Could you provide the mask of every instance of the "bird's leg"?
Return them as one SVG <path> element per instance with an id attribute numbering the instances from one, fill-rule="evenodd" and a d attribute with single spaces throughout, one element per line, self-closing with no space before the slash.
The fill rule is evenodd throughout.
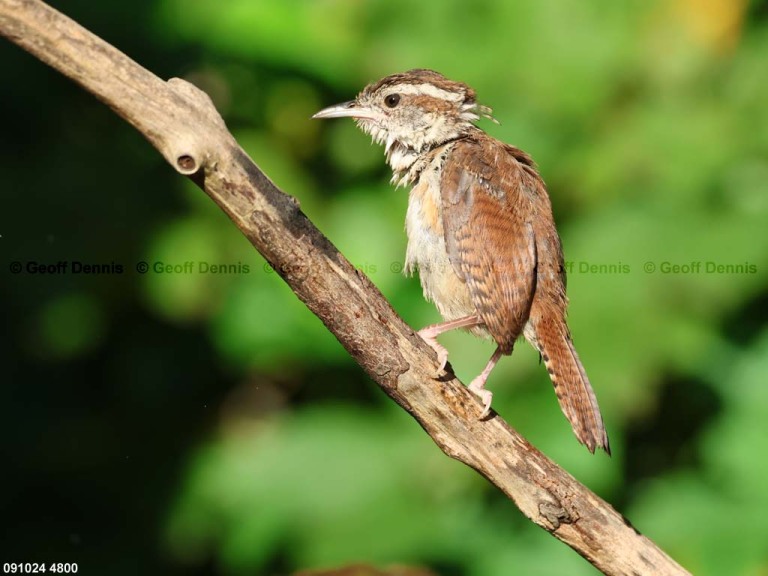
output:
<path id="1" fill-rule="evenodd" d="M 437 354 L 439 363 L 438 373 L 443 371 L 448 361 L 448 353 L 447 349 L 437 342 L 436 337 L 448 331 L 460 328 L 466 328 L 482 324 L 482 321 L 478 315 L 473 315 L 427 326 L 417 332 Z"/>
<path id="2" fill-rule="evenodd" d="M 497 347 L 496 351 L 492 355 L 483 371 L 469 384 L 468 388 L 474 392 L 483 401 L 484 409 L 479 419 L 485 418 L 489 413 L 492 399 L 492 392 L 484 388 L 488 377 L 502 355 L 501 347 Z"/>

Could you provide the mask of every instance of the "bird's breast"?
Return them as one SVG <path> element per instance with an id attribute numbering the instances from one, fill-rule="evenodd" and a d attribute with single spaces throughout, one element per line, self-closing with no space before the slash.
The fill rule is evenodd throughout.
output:
<path id="1" fill-rule="evenodd" d="M 406 274 L 418 270 L 425 298 L 434 302 L 443 317 L 450 320 L 477 313 L 471 301 L 469 289 L 450 262 L 445 242 L 442 216 L 440 186 L 440 164 L 424 169 L 417 184 L 411 189 L 406 217 L 406 229 L 408 240 L 405 268 Z"/>

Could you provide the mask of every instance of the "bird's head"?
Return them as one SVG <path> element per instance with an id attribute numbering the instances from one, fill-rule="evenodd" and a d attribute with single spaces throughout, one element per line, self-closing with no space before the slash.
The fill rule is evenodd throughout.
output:
<path id="1" fill-rule="evenodd" d="M 473 123 L 482 116 L 493 120 L 490 108 L 477 103 L 474 89 L 465 84 L 449 80 L 435 71 L 424 69 L 415 69 L 406 72 L 388 76 L 365 87 L 354 100 L 326 108 L 315 114 L 312 118 L 352 117 L 363 131 L 370 135 L 377 143 L 384 144 L 389 158 L 395 148 L 402 147 L 410 152 L 421 153 L 460 136 L 473 128 Z"/>

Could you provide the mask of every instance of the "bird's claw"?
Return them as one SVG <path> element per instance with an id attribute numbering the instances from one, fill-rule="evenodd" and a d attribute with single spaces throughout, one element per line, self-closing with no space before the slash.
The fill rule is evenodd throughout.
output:
<path id="1" fill-rule="evenodd" d="M 437 341 L 435 337 L 430 334 L 425 333 L 425 330 L 420 330 L 418 333 L 436 353 L 438 360 L 438 364 L 437 375 L 440 375 L 445 369 L 448 362 L 448 350 Z"/>
<path id="2" fill-rule="evenodd" d="M 484 388 L 485 382 L 485 378 L 478 377 L 473 380 L 468 387 L 468 388 L 480 398 L 483 403 L 483 410 L 479 418 L 481 420 L 487 417 L 490 413 L 493 394 L 492 392 Z"/>

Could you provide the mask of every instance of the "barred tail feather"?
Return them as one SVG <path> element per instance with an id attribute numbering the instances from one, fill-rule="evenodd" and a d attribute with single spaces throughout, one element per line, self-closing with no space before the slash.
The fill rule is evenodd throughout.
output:
<path id="1" fill-rule="evenodd" d="M 564 323 L 555 321 L 537 331 L 537 343 L 544 362 L 553 384 L 562 411 L 571 424 L 577 439 L 593 453 L 597 447 L 610 454 L 610 446 L 596 397 Z"/>

